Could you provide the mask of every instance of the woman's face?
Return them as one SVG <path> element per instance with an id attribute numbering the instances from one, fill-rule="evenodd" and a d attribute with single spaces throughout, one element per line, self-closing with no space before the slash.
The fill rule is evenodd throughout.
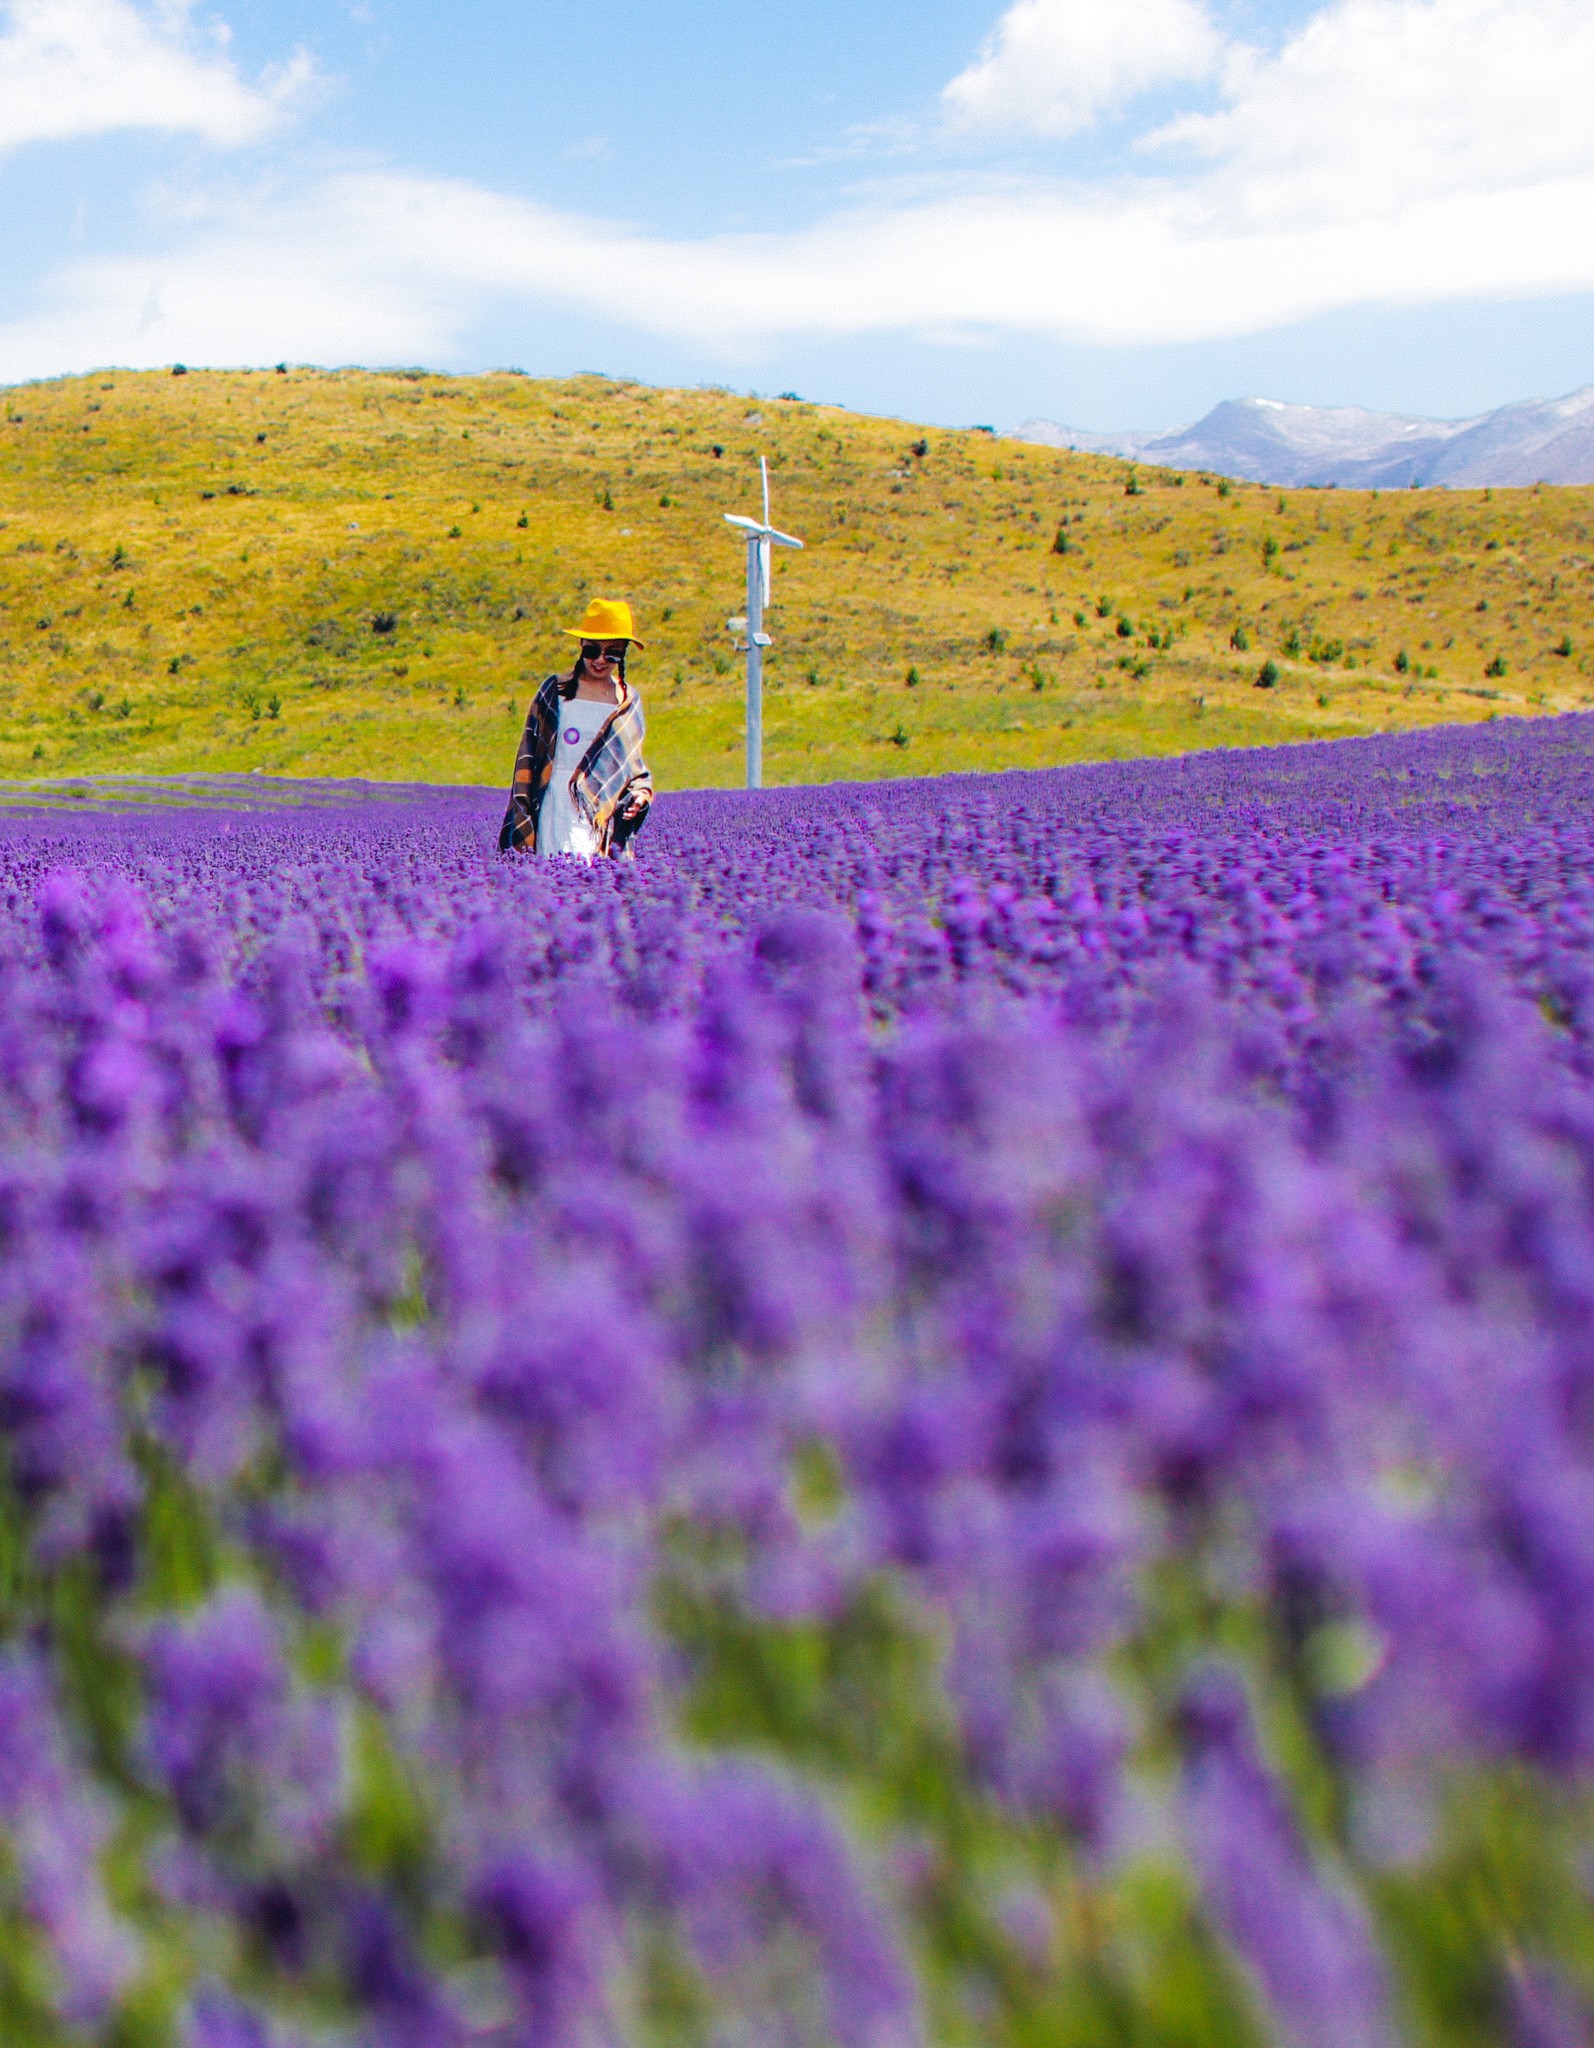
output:
<path id="1" fill-rule="evenodd" d="M 583 663 L 589 676 L 600 682 L 610 682 L 616 677 L 628 643 L 624 641 L 610 642 L 582 642 Z"/>

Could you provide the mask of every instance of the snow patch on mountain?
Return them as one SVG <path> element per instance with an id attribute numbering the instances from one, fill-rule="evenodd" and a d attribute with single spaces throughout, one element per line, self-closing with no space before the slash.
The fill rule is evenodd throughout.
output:
<path id="1" fill-rule="evenodd" d="M 1319 408 L 1260 398 L 1225 401 L 1196 423 L 1167 432 L 1095 435 L 1034 419 L 1015 430 L 1017 438 L 1048 445 L 1112 454 L 1157 466 L 1204 470 L 1274 485 L 1361 487 L 1594 484 L 1594 384 L 1558 399 L 1519 402 L 1470 419 L 1446 421 L 1379 413 L 1357 408 Z"/>

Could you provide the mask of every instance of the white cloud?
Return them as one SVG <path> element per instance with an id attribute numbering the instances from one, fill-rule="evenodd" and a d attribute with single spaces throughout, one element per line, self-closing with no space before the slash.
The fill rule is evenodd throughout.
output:
<path id="1" fill-rule="evenodd" d="M 107 363 L 456 360 L 489 306 L 588 306 L 581 280 L 602 273 L 632 326 L 693 342 L 728 361 L 782 333 L 1019 330 L 1098 344 L 1130 345 L 1245 334 L 1357 302 L 1423 302 L 1458 295 L 1594 290 L 1594 250 L 1584 230 L 1594 208 L 1594 177 L 1556 180 L 1488 196 L 1426 199 L 1377 222 L 1341 220 L 1283 227 L 1235 218 L 1168 183 L 1115 195 L 994 195 L 842 216 L 799 234 L 668 241 L 457 184 L 368 173 L 337 179 L 292 205 L 270 200 L 235 204 L 165 256 L 104 258 L 60 273 L 38 312 L 0 327 L 0 381 Z"/>
<path id="2" fill-rule="evenodd" d="M 1339 218 L 1384 219 L 1414 201 L 1522 190 L 1546 180 L 1594 173 L 1594 9 L 1587 0 L 1337 0 L 1310 19 L 1275 55 L 1235 49 L 1228 60 L 1224 110 L 1178 120 L 1147 141 L 1154 147 L 1188 149 L 1212 168 L 1214 185 L 1252 217 L 1282 224 Z"/>
<path id="3" fill-rule="evenodd" d="M 1197 0 L 1013 0 L 975 62 L 946 86 L 942 101 L 956 126 L 993 132 L 1063 136 L 1088 126 L 1102 113 L 1157 85 L 1208 77 L 1216 68 L 1222 45 L 1207 13 Z"/>
<path id="4" fill-rule="evenodd" d="M 185 206 L 152 225 L 166 253 L 82 261 L 56 274 L 34 312 L 0 327 L 0 379 L 119 361 L 461 361 L 478 324 L 507 305 L 591 309 L 584 280 L 601 273 L 630 327 L 687 340 L 728 362 L 783 334 L 1027 332 L 1106 346 L 1189 341 L 1256 332 L 1350 305 L 1594 291 L 1594 127 L 1579 114 L 1594 96 L 1594 27 L 1569 0 L 1335 0 L 1277 53 L 1232 56 L 1224 111 L 1162 131 L 1148 169 L 1133 178 L 914 195 L 834 214 L 799 232 L 670 239 L 457 183 L 378 171 Z"/>
<path id="5" fill-rule="evenodd" d="M 169 6 L 152 16 L 121 0 L 11 0 L 0 40 L 0 149 L 125 129 L 185 130 L 223 147 L 248 143 L 267 135 L 313 75 L 310 60 L 303 53 L 253 86 L 243 81 L 224 56 L 194 48 L 183 6 Z"/>

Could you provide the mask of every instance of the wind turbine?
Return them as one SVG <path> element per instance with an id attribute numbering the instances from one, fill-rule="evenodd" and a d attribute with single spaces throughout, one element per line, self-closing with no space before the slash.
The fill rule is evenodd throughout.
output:
<path id="1" fill-rule="evenodd" d="M 725 521 L 745 534 L 747 562 L 747 615 L 727 622 L 733 632 L 746 631 L 746 788 L 755 789 L 762 787 L 762 651 L 773 643 L 763 628 L 763 614 L 770 601 L 771 545 L 801 549 L 805 543 L 771 526 L 767 459 L 760 457 L 764 509 L 762 523 L 741 515 L 724 514 Z"/>

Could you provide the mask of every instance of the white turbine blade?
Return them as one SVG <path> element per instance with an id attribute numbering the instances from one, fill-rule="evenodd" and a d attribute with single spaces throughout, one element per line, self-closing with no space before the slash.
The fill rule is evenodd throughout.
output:
<path id="1" fill-rule="evenodd" d="M 767 608 L 770 603 L 770 583 L 771 551 L 769 538 L 765 537 L 759 543 L 758 551 L 762 593 L 762 603 Z"/>
<path id="2" fill-rule="evenodd" d="M 762 540 L 768 540 L 779 546 L 802 549 L 805 545 L 802 540 L 742 515 L 724 514 L 723 520 L 750 535 L 756 535 Z"/>
<path id="3" fill-rule="evenodd" d="M 761 456 L 760 460 L 761 468 L 763 504 L 763 524 L 768 527 L 770 520 L 770 495 L 767 459 Z"/>

